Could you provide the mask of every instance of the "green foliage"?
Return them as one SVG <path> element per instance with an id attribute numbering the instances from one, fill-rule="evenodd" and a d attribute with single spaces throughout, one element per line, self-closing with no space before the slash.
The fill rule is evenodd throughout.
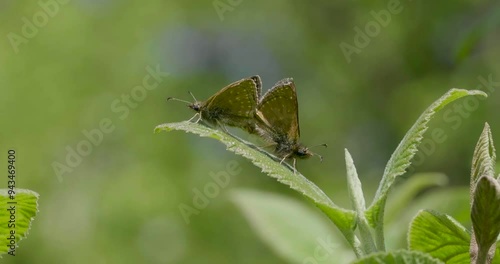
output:
<path id="1" fill-rule="evenodd" d="M 478 264 L 498 262 L 500 257 L 495 255 L 497 239 L 500 233 L 500 185 L 495 176 L 494 168 L 496 155 L 489 125 L 485 124 L 484 129 L 475 148 L 472 165 L 470 190 L 472 203 L 471 213 L 472 225 L 472 237 L 468 231 L 450 216 L 431 211 L 421 211 L 411 224 L 409 235 L 409 243 L 410 249 L 425 252 L 447 263 L 474 263 Z"/>
<path id="2" fill-rule="evenodd" d="M 491 260 L 495 254 L 496 243 L 498 236 L 500 233 L 500 183 L 491 177 L 483 176 L 479 180 L 476 186 L 475 191 L 471 215 L 476 244 L 471 245 L 473 252 L 477 252 L 478 263 L 487 263 L 487 260 Z"/>
<path id="3" fill-rule="evenodd" d="M 24 238 L 26 238 L 31 226 L 31 224 L 38 211 L 38 200 L 39 196 L 38 193 L 24 189 L 16 189 L 15 199 L 10 199 L 7 189 L 0 189 L 0 209 L 0 223 L 3 223 L 0 227 L 0 236 L 5 242 L 0 244 L 0 255 L 5 254 L 11 250 L 5 243 L 13 230 L 15 233 L 16 248 L 18 246 L 18 242 Z M 10 212 L 6 209 L 12 206 L 15 206 L 15 227 L 10 228 L 8 224 L 11 219 Z M 15 204 L 10 203 L 15 201 Z"/>
<path id="4" fill-rule="evenodd" d="M 422 252 L 414 251 L 400 250 L 392 252 L 384 253 L 379 253 L 370 255 L 353 263 L 356 264 L 435 264 L 444 263 L 436 259 L 434 259 L 427 255 L 420 253 Z"/>
<path id="5" fill-rule="evenodd" d="M 473 159 L 471 177 L 471 198 L 472 202 L 471 215 L 473 231 L 473 235 L 470 246 L 471 258 L 471 262 L 476 263 L 490 263 L 495 255 L 496 244 L 497 238 L 500 233 L 500 184 L 495 177 L 495 173 L 496 153 L 489 125 L 486 123 L 475 149 Z"/>
<path id="6" fill-rule="evenodd" d="M 284 259 L 294 263 L 303 263 L 309 260 L 327 263 L 345 263 L 352 259 L 353 255 L 348 253 L 341 239 L 337 234 L 333 232 L 331 224 L 326 219 L 310 208 L 295 200 L 282 195 L 251 190 L 238 189 L 231 191 L 230 198 L 242 212 L 244 217 L 250 224 L 255 233 L 274 251 Z"/>
<path id="7" fill-rule="evenodd" d="M 177 130 L 181 130 L 199 135 L 203 137 L 210 137 L 219 140 L 227 146 L 227 149 L 250 160 L 264 172 L 284 184 L 295 190 L 310 200 L 328 216 L 335 225 L 339 228 L 351 245 L 356 243 L 353 232 L 355 224 L 355 212 L 341 208 L 334 204 L 324 193 L 321 189 L 298 172 L 295 172 L 288 166 L 280 164 L 273 156 L 263 151 L 248 143 L 231 136 L 223 132 L 199 124 L 188 122 L 180 122 L 160 125 L 155 128 L 155 132 Z"/>
<path id="8" fill-rule="evenodd" d="M 349 197 L 352 203 L 352 206 L 358 215 L 362 215 L 365 209 L 365 201 L 361 181 L 359 180 L 357 172 L 352 158 L 350 154 L 346 148 L 345 152 L 345 156 L 347 172 L 347 179 L 348 185 Z"/>
<path id="9" fill-rule="evenodd" d="M 449 264 L 456 263 L 467 263 L 469 260 L 469 251 L 470 235 L 465 228 L 449 216 L 437 212 L 424 210 L 418 213 L 411 224 L 408 239 L 409 249 L 423 252 L 428 254 Z"/>
<path id="10" fill-rule="evenodd" d="M 471 193 L 473 190 L 475 185 L 481 176 L 495 177 L 496 153 L 489 125 L 486 123 L 484 128 L 481 134 L 473 154 L 472 168 L 471 177 Z"/>
<path id="11" fill-rule="evenodd" d="M 383 221 L 385 204 L 389 191 L 397 177 L 403 175 L 411 164 L 411 160 L 417 151 L 418 146 L 422 139 L 424 134 L 427 129 L 427 125 L 436 112 L 440 110 L 448 104 L 462 97 L 472 95 L 478 95 L 487 96 L 485 93 L 477 90 L 469 91 L 461 89 L 451 89 L 439 99 L 430 106 L 424 112 L 406 134 L 392 155 L 386 166 L 381 182 L 378 188 L 373 201 L 366 213 L 369 223 L 376 229 L 376 239 L 378 250 L 384 250 Z"/>
<path id="12" fill-rule="evenodd" d="M 349 197 L 351 201 L 352 206 L 356 213 L 356 221 L 358 225 L 361 243 L 362 248 L 365 253 L 371 252 L 375 252 L 376 250 L 375 244 L 372 237 L 369 225 L 364 213 L 365 209 L 365 201 L 361 183 L 358 176 L 353 160 L 350 154 L 346 148 L 345 152 L 345 156 L 347 173 L 347 181 L 348 185 Z"/>
<path id="13" fill-rule="evenodd" d="M 349 195 L 354 211 L 341 208 L 333 203 L 322 190 L 288 165 L 279 163 L 279 159 L 250 143 L 233 136 L 197 123 L 185 122 L 164 124 L 156 127 L 154 132 L 177 130 L 181 130 L 202 136 L 214 138 L 225 144 L 228 150 L 247 158 L 269 175 L 303 195 L 321 209 L 339 229 L 353 249 L 358 258 L 369 256 L 357 263 L 441 263 L 430 256 L 433 256 L 448 263 L 459 263 L 468 257 L 468 245 L 470 237 L 466 230 L 450 217 L 430 211 L 421 211 L 411 224 L 409 239 L 410 248 L 421 252 L 401 251 L 371 255 L 371 253 L 386 250 L 383 231 L 385 205 L 388 193 L 397 177 L 405 173 L 427 128 L 427 124 L 436 113 L 446 105 L 464 96 L 475 95 L 487 96 L 484 92 L 458 89 L 451 89 L 424 112 L 404 137 L 387 164 L 383 177 L 371 206 L 366 211 L 363 191 L 351 155 L 345 150 Z M 270 195 L 247 191 L 233 195 L 233 200 L 243 211 L 246 217 L 263 239 L 282 256 L 290 260 L 297 260 L 305 255 L 296 240 L 301 240 L 299 234 L 293 238 L 288 237 L 286 230 L 290 229 L 289 225 L 277 226 L 268 222 L 273 221 L 283 222 L 292 218 L 290 208 L 296 207 L 297 212 L 303 210 L 284 199 L 267 197 Z M 442 184 L 444 177 L 437 177 L 431 181 L 427 180 L 423 184 L 414 184 L 413 192 L 400 198 L 406 201 L 424 186 L 431 184 Z M 495 156 L 493 152 L 489 157 L 490 165 L 482 164 L 485 159 L 479 159 L 476 167 L 482 172 L 491 167 L 491 157 Z M 494 147 L 488 143 L 479 145 L 491 152 Z M 309 222 L 315 221 L 308 213 L 303 212 L 304 217 L 310 217 Z M 458 243 L 463 245 L 458 248 L 452 246 Z M 422 252 L 430 254 L 425 256 Z"/>
<path id="14" fill-rule="evenodd" d="M 2 40 L 0 44 L 0 95 L 1 147 L 17 148 L 20 154 L 19 187 L 33 189 L 41 195 L 40 209 L 27 240 L 20 241 L 19 256 L 1 259 L 5 264 L 58 263 L 208 263 L 277 263 L 284 262 L 264 246 L 241 221 L 223 195 L 239 185 L 290 195 L 288 187 L 260 175 L 260 169 L 241 157 L 225 151 L 220 142 L 178 132 L 159 135 L 150 133 L 154 125 L 188 119 L 192 115 L 185 105 L 164 102 L 170 95 L 191 101 L 189 90 L 201 101 L 231 82 L 253 74 L 262 75 L 265 90 L 281 78 L 293 77 L 297 84 L 303 142 L 309 145 L 327 142 L 330 149 L 318 151 L 326 158 L 321 165 L 315 159 L 298 163 L 300 172 L 320 187 L 338 205 L 351 209 L 346 190 L 343 149 L 347 147 L 353 156 L 363 187 L 367 208 L 371 203 L 382 173 L 377 174 L 414 120 L 430 103 L 446 92 L 446 87 L 467 87 L 491 92 L 489 100 L 480 102 L 469 118 L 464 118 L 458 131 L 452 127 L 458 123 L 443 122 L 440 114 L 454 109 L 449 106 L 438 114 L 433 125 L 444 129 L 449 138 L 417 170 L 442 170 L 456 186 L 468 185 L 468 174 L 475 136 L 485 119 L 491 123 L 496 141 L 500 135 L 498 112 L 500 86 L 492 85 L 494 92 L 479 81 L 491 74 L 494 82 L 500 82 L 500 46 L 498 42 L 499 1 L 314 1 L 249 1 L 227 0 L 203 1 L 162 0 L 140 1 L 70 1 L 58 0 L 24 1 L 2 0 L 0 4 Z M 201 190 L 211 178 L 209 172 L 219 172 L 230 159 L 238 160 L 242 171 L 187 227 L 177 207 L 182 203 L 192 205 L 194 187 Z M 463 219 L 463 208 L 469 211 L 470 203 L 462 197 L 455 203 L 450 195 L 459 191 L 446 187 L 422 191 L 403 213 L 407 224 L 419 209 L 446 207 L 462 212 L 453 217 L 469 228 Z M 67 148 L 77 151 L 78 143 L 88 140 L 85 130 L 99 140 L 95 133 L 101 121 L 110 118 L 113 132 L 103 131 L 103 139 L 83 160 L 59 181 L 51 165 L 54 161 L 66 165 Z M 157 85 L 145 68 L 158 66 L 170 75 Z M 342 42 L 354 46 L 349 64 L 339 46 Z M 395 5 L 403 11 L 385 18 L 384 12 Z M 394 222 L 385 217 L 385 232 L 392 231 Z M 377 29 L 380 24 L 380 33 L 364 41 L 366 30 L 372 35 Z M 392 189 L 386 202 L 399 200 Z M 147 83 L 151 86 L 142 94 L 140 87 Z M 453 111 L 451 117 L 461 117 Z M 385 238 L 389 250 L 389 236 Z"/>

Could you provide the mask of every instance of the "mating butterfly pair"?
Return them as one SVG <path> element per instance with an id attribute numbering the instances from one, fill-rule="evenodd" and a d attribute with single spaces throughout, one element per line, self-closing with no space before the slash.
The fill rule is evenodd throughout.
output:
<path id="1" fill-rule="evenodd" d="M 295 168 L 296 158 L 306 158 L 316 155 L 299 142 L 300 133 L 298 111 L 298 104 L 295 86 L 292 78 L 287 78 L 280 81 L 273 86 L 265 95 L 261 97 L 262 85 L 260 77 L 256 75 L 233 83 L 225 87 L 205 101 L 199 101 L 190 93 L 195 101 L 192 103 L 171 97 L 166 100 L 176 100 L 188 103 L 188 107 L 197 112 L 198 118 L 197 122 L 201 119 L 213 125 L 217 125 L 225 130 L 225 125 L 242 128 L 251 134 L 258 134 L 275 146 L 275 152 L 278 157 L 282 158 L 282 162 L 286 159 L 292 159 Z"/>

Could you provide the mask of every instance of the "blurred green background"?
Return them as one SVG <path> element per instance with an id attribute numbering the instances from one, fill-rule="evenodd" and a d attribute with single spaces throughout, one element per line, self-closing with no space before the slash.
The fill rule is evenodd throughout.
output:
<path id="1" fill-rule="evenodd" d="M 16 257 L 4 256 L 4 263 L 280 263 L 286 262 L 259 239 L 239 210 L 227 198 L 227 192 L 240 187 L 283 194 L 301 202 L 302 197 L 262 173 L 248 161 L 227 151 L 219 142 L 180 132 L 153 134 L 153 128 L 158 124 L 189 119 L 194 114 L 181 103 L 164 101 L 169 96 L 190 100 L 187 91 L 191 91 L 200 99 L 207 98 L 229 83 L 256 74 L 261 75 L 265 91 L 282 78 L 293 77 L 297 87 L 303 143 L 310 145 L 328 143 L 329 149 L 314 149 L 326 158 L 322 164 L 316 159 L 298 162 L 298 170 L 319 186 L 339 205 L 348 206 L 345 176 L 344 147 L 351 152 L 370 202 L 388 158 L 406 132 L 424 109 L 452 87 L 487 90 L 480 80 L 490 78 L 500 86 L 500 6 L 498 1 L 467 0 L 459 1 L 399 1 L 399 13 L 392 13 L 385 26 L 379 24 L 366 44 L 347 57 L 342 51 L 341 42 L 356 46 L 356 28 L 363 30 L 391 1 L 277 1 L 219 0 L 215 1 L 55 0 L 28 1 L 2 0 L 0 4 L 0 148 L 3 154 L 11 147 L 18 152 L 18 187 L 32 189 L 40 194 L 40 210 L 27 239 L 21 241 Z M 447 141 L 430 147 L 411 172 L 439 171 L 447 174 L 452 186 L 467 186 L 473 149 L 486 120 L 491 124 L 494 139 L 500 142 L 500 92 L 492 91 L 488 100 L 459 101 L 438 114 L 429 129 L 444 129 Z M 241 170 L 209 205 L 186 224 L 179 210 L 180 203 L 192 204 L 193 188 L 201 189 L 211 181 L 210 174 L 226 170 L 226 165 L 234 161 Z M 114 129 L 103 135 L 102 141 L 92 147 L 79 163 L 57 177 L 53 164 L 64 164 L 69 151 L 86 139 L 85 133 L 99 129 L 101 120 L 108 120 Z M 147 67 L 168 73 L 153 90 L 136 89 L 149 74 Z M 456 112 L 466 101 L 467 117 Z M 132 94 L 130 105 L 123 101 Z"/>

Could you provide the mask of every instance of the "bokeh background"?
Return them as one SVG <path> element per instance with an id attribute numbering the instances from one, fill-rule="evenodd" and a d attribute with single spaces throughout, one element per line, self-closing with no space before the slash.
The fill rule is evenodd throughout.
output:
<path id="1" fill-rule="evenodd" d="M 284 195 L 315 209 L 297 194 L 263 174 L 247 160 L 229 152 L 217 141 L 179 132 L 153 134 L 153 128 L 158 124 L 189 119 L 194 114 L 180 102 L 164 102 L 168 96 L 191 100 L 186 91 L 191 91 L 200 99 L 207 98 L 229 83 L 256 74 L 261 76 L 266 90 L 283 77 L 294 77 L 298 92 L 302 140 L 307 145 L 328 143 L 329 149 L 314 149 L 326 158 L 322 164 L 316 158 L 299 162 L 298 167 L 303 174 L 318 185 L 339 205 L 348 206 L 343 148 L 349 149 L 365 187 L 366 197 L 370 202 L 388 158 L 406 132 L 424 109 L 452 87 L 486 90 L 479 78 L 500 82 L 500 4 L 496 1 L 477 0 L 443 1 L 399 1 L 400 10 L 363 45 L 347 57 L 342 51 L 341 42 L 355 46 L 357 27 L 364 31 L 367 23 L 377 21 L 372 14 L 387 9 L 391 1 L 278 1 L 218 0 L 214 1 L 62 0 L 21 1 L 1 0 L 0 5 L 0 150 L 15 148 L 18 153 L 18 186 L 40 193 L 40 210 L 27 239 L 22 241 L 16 257 L 4 257 L 3 263 L 284 263 L 288 262 L 260 239 L 247 220 L 225 194 L 240 187 Z M 491 125 L 494 139 L 500 140 L 500 91 L 492 91 L 488 100 L 467 101 L 469 111 L 458 121 L 448 121 L 441 111 L 431 123 L 430 130 L 443 129 L 447 141 L 435 145 L 413 168 L 412 173 L 438 171 L 449 176 L 449 187 L 467 186 L 473 149 L 485 122 Z M 180 203 L 192 204 L 194 188 L 202 189 L 211 180 L 210 173 L 224 171 L 229 162 L 236 162 L 241 170 L 209 205 L 186 223 L 179 210 Z M 85 132 L 98 129 L 103 119 L 111 120 L 113 128 L 78 164 L 57 178 L 54 163 L 64 164 L 69 151 L 86 139 Z M 148 74 L 148 67 L 168 73 L 156 86 L 128 105 L 124 101 Z M 446 109 L 451 111 L 467 102 L 462 100 Z M 451 118 L 459 116 L 459 112 L 450 112 Z"/>

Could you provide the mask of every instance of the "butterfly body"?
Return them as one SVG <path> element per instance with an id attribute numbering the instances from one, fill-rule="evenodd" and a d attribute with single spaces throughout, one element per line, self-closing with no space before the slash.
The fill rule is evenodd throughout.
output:
<path id="1" fill-rule="evenodd" d="M 255 118 L 257 102 L 261 92 L 261 81 L 259 76 L 253 76 L 233 83 L 225 87 L 205 101 L 196 101 L 187 105 L 198 114 L 200 119 L 209 124 L 214 126 L 218 125 L 224 127 L 225 125 L 229 126 L 242 128 L 252 134 L 256 133 L 256 125 Z"/>
<path id="2" fill-rule="evenodd" d="M 303 159 L 308 158 L 314 155 L 309 149 L 299 142 L 300 135 L 300 131 L 298 113 L 298 104 L 295 86 L 291 78 L 286 78 L 277 83 L 261 98 L 257 107 L 256 119 L 257 119 L 259 133 L 268 141 L 275 145 L 275 152 L 277 156 L 283 159 L 293 159 L 295 164 L 296 158 Z"/>
<path id="3" fill-rule="evenodd" d="M 275 152 L 279 157 L 284 158 L 288 158 L 292 159 L 296 158 L 305 159 L 310 157 L 314 154 L 306 147 L 300 143 L 296 142 L 278 141 L 275 148 Z"/>
<path id="4" fill-rule="evenodd" d="M 253 118 L 253 112 L 237 113 L 236 114 L 228 109 L 216 107 L 209 107 L 202 105 L 198 108 L 195 104 L 194 106 L 189 108 L 194 110 L 200 114 L 202 120 L 214 126 L 221 124 L 233 127 L 238 127 L 243 129 L 247 131 L 252 134 L 256 133 L 255 132 L 255 122 Z"/>

